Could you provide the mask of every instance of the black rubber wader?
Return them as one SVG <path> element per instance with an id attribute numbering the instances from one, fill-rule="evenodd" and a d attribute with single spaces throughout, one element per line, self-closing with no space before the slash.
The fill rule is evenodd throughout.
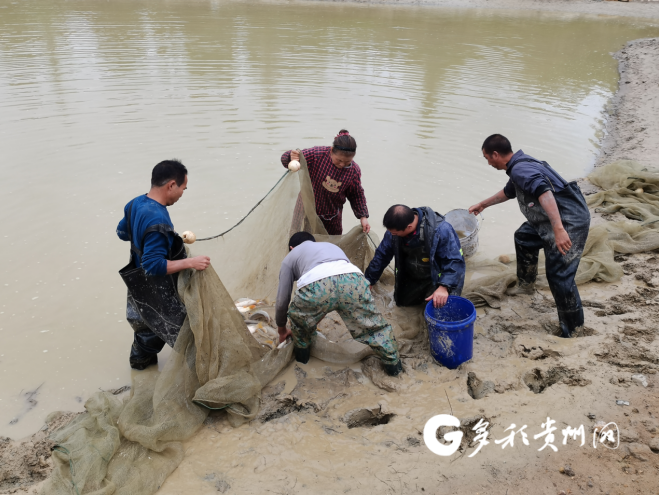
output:
<path id="1" fill-rule="evenodd" d="M 514 239 L 517 258 L 517 274 L 520 284 L 534 284 L 537 276 L 539 250 L 543 248 L 545 255 L 546 277 L 556 305 L 563 336 L 569 339 L 576 328 L 584 324 L 583 308 L 575 281 L 575 277 L 587 239 L 590 225 L 590 214 L 582 193 L 576 182 L 565 183 L 561 191 L 557 193 L 548 178 L 559 211 L 563 226 L 570 238 L 572 246 L 564 257 L 556 247 L 554 234 L 549 218 L 536 197 L 526 194 L 515 185 L 517 199 L 521 210 L 527 220 L 515 233 Z M 553 171 L 547 162 L 536 162 Z M 508 169 L 515 167 L 513 162 Z"/>
<path id="2" fill-rule="evenodd" d="M 397 305 L 402 306 L 418 305 L 424 303 L 425 299 L 436 290 L 432 282 L 430 257 L 426 244 L 422 241 L 419 247 L 409 248 L 401 243 L 400 251 L 401 263 L 400 262 L 401 269 L 397 274 L 399 281 L 397 296 Z"/>
<path id="3" fill-rule="evenodd" d="M 131 215 L 132 201 L 127 211 L 127 230 L 131 245 L 131 256 L 129 264 L 120 270 L 119 273 L 128 289 L 126 318 L 134 331 L 134 339 L 130 355 L 130 365 L 135 369 L 142 369 L 157 362 L 157 354 L 167 344 L 173 347 L 181 327 L 187 315 L 184 303 L 180 299 L 177 288 L 178 274 L 157 276 L 147 275 L 143 268 L 136 266 L 134 254 L 142 257 L 142 251 L 135 246 L 132 239 Z M 187 256 L 182 238 L 167 225 L 154 225 L 145 230 L 142 240 L 142 247 L 147 234 L 156 231 L 166 234 L 174 234 L 174 241 L 168 255 L 168 260 L 184 260 Z"/>
<path id="4" fill-rule="evenodd" d="M 394 299 L 397 306 L 411 306 L 425 304 L 425 299 L 434 293 L 438 286 L 433 283 L 432 276 L 432 269 L 431 252 L 434 235 L 440 223 L 445 222 L 444 217 L 427 207 L 422 207 L 423 217 L 418 229 L 421 243 L 419 247 L 411 248 L 405 247 L 399 236 L 394 244 L 395 261 L 395 276 Z M 448 292 L 452 295 L 460 295 L 455 292 Z"/>

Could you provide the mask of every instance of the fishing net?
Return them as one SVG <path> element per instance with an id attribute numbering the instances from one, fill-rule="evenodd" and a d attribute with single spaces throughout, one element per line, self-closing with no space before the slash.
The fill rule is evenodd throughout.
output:
<path id="1" fill-rule="evenodd" d="M 329 236 L 315 212 L 315 203 L 307 168 L 301 156 L 302 168 L 298 173 L 287 173 L 259 205 L 234 229 L 225 235 L 194 244 L 191 253 L 209 255 L 215 265 L 201 272 L 190 270 L 179 273 L 178 290 L 187 310 L 187 316 L 168 361 L 160 374 L 155 368 L 133 373 L 131 395 L 125 402 L 108 392 L 100 392 L 90 397 L 85 404 L 86 411 L 52 437 L 57 443 L 54 452 L 55 471 L 40 490 L 46 494 L 92 493 L 153 494 L 184 457 L 182 442 L 198 430 L 212 409 L 226 409 L 231 422 L 236 426 L 255 417 L 260 407 L 260 392 L 292 359 L 292 343 L 276 349 L 260 343 L 249 330 L 245 320 L 253 315 L 266 316 L 273 315 L 280 265 L 287 252 L 290 233 L 303 230 L 313 233 L 319 241 L 329 241 L 340 246 L 355 265 L 364 270 L 372 258 L 378 238 L 364 235 L 359 227 L 342 236 Z M 354 363 L 372 354 L 369 347 L 352 340 L 345 326 L 335 326 L 334 333 L 320 334 L 312 346 L 313 355 L 329 362 Z M 393 325 L 397 338 L 413 338 L 424 324 L 418 309 L 398 309 L 393 304 L 393 272 L 388 270 L 374 295 L 382 311 Z M 233 301 L 248 298 L 257 305 L 239 306 L 246 313 L 241 313 Z"/>
<path id="2" fill-rule="evenodd" d="M 620 212 L 633 221 L 610 221 L 591 226 L 587 241 L 575 279 L 578 285 L 593 281 L 603 281 L 610 282 L 618 280 L 623 274 L 622 268 L 614 259 L 615 253 L 628 254 L 646 252 L 659 248 L 659 173 L 632 161 L 619 161 L 597 169 L 587 177 L 590 181 L 604 190 L 585 197 L 588 205 L 597 212 L 608 214 Z M 498 309 L 507 289 L 517 281 L 515 256 L 511 255 L 495 259 L 473 258 L 467 261 L 468 274 L 463 295 L 471 300 L 477 306 L 488 305 Z M 547 286 L 544 270 L 544 254 L 540 252 L 538 286 Z"/>
<path id="3" fill-rule="evenodd" d="M 289 234 L 303 229 L 314 234 L 318 240 L 336 243 L 360 269 L 365 270 L 379 241 L 372 235 L 363 235 L 359 226 L 342 236 L 328 236 L 315 212 L 313 193 L 303 156 L 299 173 L 287 173 L 259 205 L 231 232 L 191 246 L 194 253 L 209 255 L 216 266 L 202 272 L 184 271 L 179 276 L 179 293 L 189 313 L 162 373 L 153 368 L 133 374 L 131 395 L 125 402 L 108 392 L 100 392 L 87 399 L 85 412 L 55 435 L 54 472 L 41 489 L 43 493 L 98 493 L 153 494 L 184 458 L 182 442 L 196 432 L 212 409 L 225 409 L 234 426 L 253 419 L 259 411 L 261 390 L 292 360 L 292 344 L 275 349 L 256 341 L 244 319 L 272 314 L 281 262 L 288 252 Z M 659 233 L 652 222 L 659 216 L 659 176 L 632 162 L 619 162 L 597 170 L 591 176 L 591 181 L 608 190 L 587 197 L 589 205 L 605 212 L 620 212 L 641 222 L 609 222 L 592 227 L 576 279 L 579 284 L 592 280 L 615 281 L 623 273 L 614 259 L 615 252 L 632 253 L 659 248 Z M 468 271 L 464 294 L 477 305 L 499 306 L 506 289 L 516 281 L 515 257 L 503 256 L 497 259 L 471 258 L 467 263 Z M 415 337 L 424 326 L 422 307 L 398 308 L 393 301 L 394 273 L 389 267 L 372 291 L 379 309 L 392 325 L 398 341 Z M 340 323 L 316 338 L 311 354 L 330 363 L 354 363 L 372 354 L 370 348 L 354 341 Z M 233 300 L 242 298 L 258 304 L 241 306 L 241 314 Z M 542 269 L 539 284 L 543 284 Z"/>
<path id="4" fill-rule="evenodd" d="M 603 213 L 609 213 L 620 212 L 628 218 L 641 221 L 641 226 L 650 226 L 657 229 L 658 225 L 653 224 L 659 222 L 659 172 L 647 168 L 633 161 L 620 161 L 594 171 L 589 177 L 589 181 L 605 190 L 588 196 L 588 205 Z M 640 247 L 638 251 L 644 251 Z"/>

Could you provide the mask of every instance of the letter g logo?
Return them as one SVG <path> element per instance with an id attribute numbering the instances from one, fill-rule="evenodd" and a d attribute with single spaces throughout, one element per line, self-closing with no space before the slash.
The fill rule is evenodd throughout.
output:
<path id="1" fill-rule="evenodd" d="M 459 448 L 463 435 L 462 431 L 451 432 L 444 435 L 444 439 L 452 443 L 449 445 L 442 445 L 437 438 L 436 433 L 439 427 L 443 426 L 460 427 L 460 420 L 451 415 L 442 414 L 433 417 L 425 424 L 424 431 L 424 441 L 429 450 L 440 456 L 449 456 L 455 453 Z"/>

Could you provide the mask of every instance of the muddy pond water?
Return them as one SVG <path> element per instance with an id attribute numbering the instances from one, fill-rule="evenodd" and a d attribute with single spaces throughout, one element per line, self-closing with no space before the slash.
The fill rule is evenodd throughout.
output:
<path id="1" fill-rule="evenodd" d="M 200 237 L 216 234 L 238 221 L 284 172 L 278 160 L 284 149 L 329 144 L 340 128 L 348 128 L 358 141 L 357 155 L 374 230 L 382 236 L 381 219 L 390 204 L 429 205 L 441 212 L 470 205 L 502 188 L 508 177 L 489 168 L 479 153 L 483 138 L 496 131 L 509 136 L 514 147 L 546 160 L 569 179 L 581 176 L 592 166 L 603 130 L 605 106 L 617 88 L 617 67 L 610 55 L 630 39 L 659 35 L 659 28 L 645 21 L 584 16 L 313 3 L 256 3 L 213 1 L 0 1 L 0 128 L 2 188 L 0 268 L 0 435 L 19 438 L 37 430 L 52 410 L 82 410 L 85 399 L 95 390 L 115 388 L 131 383 L 128 356 L 133 334 L 125 319 L 125 288 L 116 271 L 128 260 L 128 245 L 116 238 L 115 229 L 127 201 L 148 190 L 151 167 L 165 158 L 180 157 L 190 170 L 188 192 L 169 210 L 177 231 L 192 230 Z M 479 252 L 495 256 L 513 249 L 512 234 L 522 219 L 514 202 L 486 210 Z M 358 224 L 346 205 L 345 228 Z"/>

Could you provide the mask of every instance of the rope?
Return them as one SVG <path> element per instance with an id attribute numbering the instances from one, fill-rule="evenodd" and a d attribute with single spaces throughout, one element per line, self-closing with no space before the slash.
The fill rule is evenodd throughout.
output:
<path id="1" fill-rule="evenodd" d="M 217 235 L 195 240 L 198 242 L 202 241 L 206 241 L 221 237 L 231 231 L 242 223 L 270 194 L 286 176 L 288 174 L 288 170 L 275 184 L 259 202 L 257 202 L 243 218 L 237 223 L 233 226 L 227 230 Z"/>
<path id="2" fill-rule="evenodd" d="M 231 231 L 238 226 L 260 205 L 286 176 L 288 173 L 288 171 L 282 175 L 282 176 L 260 201 L 259 200 L 241 220 L 233 226 L 227 230 L 217 235 L 209 237 L 197 239 L 197 242 L 210 240 L 221 237 Z M 373 240 L 369 234 L 366 234 L 376 250 L 378 246 Z"/>

